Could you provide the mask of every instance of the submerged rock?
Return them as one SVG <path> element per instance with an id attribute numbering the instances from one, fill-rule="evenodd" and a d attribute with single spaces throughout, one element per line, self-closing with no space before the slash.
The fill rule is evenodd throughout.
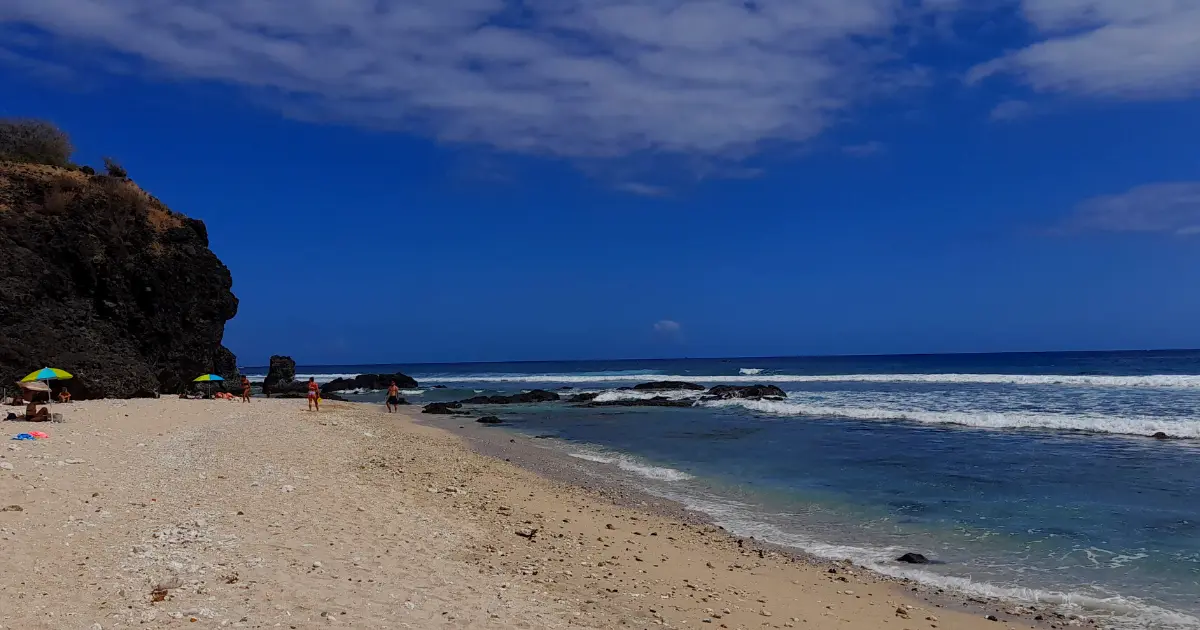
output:
<path id="1" fill-rule="evenodd" d="M 771 399 L 784 399 L 788 396 L 783 390 L 776 386 L 759 384 L 748 386 L 734 386 L 724 385 L 713 387 L 706 392 L 704 400 L 717 400 L 740 399 L 754 400 Z"/>
<path id="2" fill-rule="evenodd" d="M 434 414 L 451 415 L 457 413 L 453 410 L 461 409 L 462 405 L 456 402 L 440 402 L 436 403 L 431 403 L 424 406 L 421 412 L 428 414 Z"/>
<path id="3" fill-rule="evenodd" d="M 683 390 L 704 391 L 706 388 L 700 385 L 691 383 L 674 381 L 661 381 L 657 382 L 651 382 L 635 385 L 633 389 L 639 391 L 676 391 Z"/>
<path id="4" fill-rule="evenodd" d="M 930 564 L 931 562 L 927 557 L 919 553 L 906 553 L 897 559 L 898 562 L 913 564 Z"/>
<path id="5" fill-rule="evenodd" d="M 591 392 L 587 393 L 583 393 L 577 394 L 568 399 L 568 402 L 573 403 L 579 403 L 590 402 L 599 396 L 599 392 Z"/>
<path id="6" fill-rule="evenodd" d="M 496 425 L 502 424 L 504 422 L 496 416 L 487 416 L 477 419 L 476 422 L 481 424 Z"/>
<path id="7" fill-rule="evenodd" d="M 1174 436 L 1169 435 L 1164 432 L 1157 432 L 1150 436 L 1150 437 L 1154 439 L 1161 440 L 1172 440 L 1181 439 Z"/>

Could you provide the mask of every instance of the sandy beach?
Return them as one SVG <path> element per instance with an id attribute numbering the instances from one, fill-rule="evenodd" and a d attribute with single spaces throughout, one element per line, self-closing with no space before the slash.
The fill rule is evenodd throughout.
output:
<path id="1" fill-rule="evenodd" d="M 87 402 L 56 406 L 66 424 L 4 423 L 6 436 L 41 429 L 52 437 L 34 442 L 8 440 L 0 451 L 0 525 L 0 628 L 99 629 L 167 626 L 271 628 L 353 627 L 358 628 L 837 628 L 841 629 L 1028 628 L 1036 623 L 1026 617 L 941 606 L 899 584 L 882 581 L 851 567 L 804 562 L 730 538 L 718 528 L 624 506 L 595 490 L 557 482 L 497 458 L 475 453 L 459 436 L 375 406 L 328 402 L 320 413 L 307 413 L 302 400 L 255 400 L 251 403 L 164 399 Z"/>

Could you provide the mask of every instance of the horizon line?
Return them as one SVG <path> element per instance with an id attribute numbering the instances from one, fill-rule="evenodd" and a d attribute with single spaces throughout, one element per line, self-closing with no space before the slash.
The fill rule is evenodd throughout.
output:
<path id="1" fill-rule="evenodd" d="M 475 365 L 553 363 L 610 362 L 660 362 L 694 360 L 749 360 L 817 359 L 910 358 L 944 356 L 1000 356 L 1057 354 L 1066 355 L 1200 352 L 1200 348 L 1153 348 L 1146 349 L 1072 350 L 1006 351 L 994 352 L 896 353 L 857 354 L 747 356 L 694 356 L 663 358 L 576 359 L 549 359 L 515 360 L 370 363 L 296 363 L 297 366 L 320 367 L 352 366 L 367 367 L 399 365 Z M 270 368 L 266 365 L 239 365 L 237 369 L 252 368 Z"/>

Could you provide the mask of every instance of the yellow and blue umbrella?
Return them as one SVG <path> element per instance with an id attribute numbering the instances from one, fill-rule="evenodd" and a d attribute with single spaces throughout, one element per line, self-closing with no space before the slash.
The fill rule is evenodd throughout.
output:
<path id="1" fill-rule="evenodd" d="M 73 378 L 73 375 L 61 369 L 45 367 L 30 374 L 19 381 L 23 383 L 37 382 L 41 381 L 46 383 L 47 392 L 47 399 L 50 400 L 50 394 L 49 381 L 54 380 L 64 380 Z"/>
<path id="2" fill-rule="evenodd" d="M 196 378 L 193 382 L 209 382 L 224 381 L 225 379 L 219 375 L 211 374 L 206 374 Z"/>
<path id="3" fill-rule="evenodd" d="M 21 382 L 28 382 L 72 379 L 73 375 L 61 369 L 46 367 L 32 373 L 22 379 Z"/>

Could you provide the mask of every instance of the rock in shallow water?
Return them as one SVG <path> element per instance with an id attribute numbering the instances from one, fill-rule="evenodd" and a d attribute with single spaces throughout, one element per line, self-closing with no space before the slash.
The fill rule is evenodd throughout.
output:
<path id="1" fill-rule="evenodd" d="M 681 400 L 668 398 L 659 396 L 649 399 L 635 400 L 622 400 L 599 402 L 591 402 L 586 404 L 587 407 L 655 407 L 678 408 L 687 408 L 691 407 L 695 404 L 693 399 L 685 399 Z"/>
<path id="2" fill-rule="evenodd" d="M 913 564 L 929 564 L 931 561 L 924 555 L 917 553 L 913 553 L 906 553 L 897 559 L 898 562 Z"/>
<path id="3" fill-rule="evenodd" d="M 490 405 L 523 404 L 537 403 L 559 401 L 561 398 L 558 394 L 540 389 L 508 396 L 479 396 L 459 401 L 459 404 L 477 404 Z"/>
<path id="4" fill-rule="evenodd" d="M 338 378 L 322 386 L 322 392 L 342 391 L 355 389 L 376 390 L 383 390 L 388 388 L 393 380 L 401 389 L 414 389 L 419 387 L 418 382 L 410 376 L 400 373 L 393 374 L 364 374 L 349 378 Z"/>
<path id="5" fill-rule="evenodd" d="M 714 387 L 707 391 L 703 399 L 711 400 L 746 399 L 751 400 L 774 399 L 783 399 L 787 397 L 786 392 L 776 386 L 759 384 L 750 386 L 733 386 L 723 385 Z"/>
<path id="6" fill-rule="evenodd" d="M 477 423 L 492 425 L 502 424 L 504 422 L 495 416 L 486 416 L 476 420 Z"/>
<path id="7" fill-rule="evenodd" d="M 456 413 L 454 410 L 459 409 L 463 406 L 459 403 L 455 402 L 432 403 L 428 404 L 422 409 L 423 413 L 430 414 L 450 415 Z"/>

